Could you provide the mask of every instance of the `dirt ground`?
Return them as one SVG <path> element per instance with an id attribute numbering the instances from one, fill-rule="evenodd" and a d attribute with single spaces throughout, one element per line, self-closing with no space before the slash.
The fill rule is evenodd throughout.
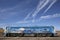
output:
<path id="1" fill-rule="evenodd" d="M 59 36 L 60 38 L 60 31 L 55 31 L 57 32 L 57 36 Z"/>
<path id="2" fill-rule="evenodd" d="M 60 37 L 7 37 L 9 38 L 5 37 L 6 38 L 3 37 L 1 38 L 0 39 L 1 40 L 60 40 Z"/>
<path id="3" fill-rule="evenodd" d="M 0 40 L 60 40 L 60 31 L 57 31 L 57 33 L 58 37 L 0 37 Z"/>

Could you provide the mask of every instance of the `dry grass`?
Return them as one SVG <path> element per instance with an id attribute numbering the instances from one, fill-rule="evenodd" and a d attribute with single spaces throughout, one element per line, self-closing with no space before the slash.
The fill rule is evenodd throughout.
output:
<path id="1" fill-rule="evenodd" d="M 60 38 L 60 31 L 57 31 L 57 36 L 59 36 Z"/>
<path id="2" fill-rule="evenodd" d="M 0 40 L 60 40 L 60 37 L 7 37 L 9 38 L 6 37 L 4 38 L 0 38 Z"/>
<path id="3" fill-rule="evenodd" d="M 0 37 L 0 40 L 60 40 L 60 37 Z M 60 31 L 57 31 L 57 35 L 60 36 Z"/>

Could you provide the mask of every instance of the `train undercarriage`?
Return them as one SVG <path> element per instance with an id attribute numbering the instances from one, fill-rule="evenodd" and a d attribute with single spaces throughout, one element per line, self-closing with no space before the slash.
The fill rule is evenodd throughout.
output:
<path id="1" fill-rule="evenodd" d="M 6 37 L 53 37 L 55 35 L 52 33 L 31 33 L 33 34 L 29 33 L 8 33 L 7 32 Z"/>

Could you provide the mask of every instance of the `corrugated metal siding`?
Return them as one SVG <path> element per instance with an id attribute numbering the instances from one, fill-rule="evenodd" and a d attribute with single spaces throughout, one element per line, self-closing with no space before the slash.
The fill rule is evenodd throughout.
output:
<path id="1" fill-rule="evenodd" d="M 49 33 L 47 32 L 53 33 L 54 29 L 53 26 L 37 26 L 33 27 L 8 27 L 6 28 L 8 32 L 15 33 L 13 32 L 18 33 L 22 31 L 18 29 L 23 28 L 25 29 L 24 32 L 25 33 L 47 33 L 45 32 Z M 45 31 L 45 29 L 46 29 L 46 30 Z"/>

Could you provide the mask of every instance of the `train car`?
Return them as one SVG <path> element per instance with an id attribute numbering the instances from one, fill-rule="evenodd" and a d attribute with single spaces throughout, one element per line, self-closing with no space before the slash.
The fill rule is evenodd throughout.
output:
<path id="1" fill-rule="evenodd" d="M 6 31 L 6 36 L 9 37 L 15 37 L 19 36 L 17 37 L 28 36 L 36 36 L 34 37 L 39 36 L 45 36 L 43 37 L 47 36 L 52 37 L 50 36 L 55 36 L 56 34 L 56 32 L 54 26 L 36 26 L 32 27 L 6 27 L 7 33 Z"/>

